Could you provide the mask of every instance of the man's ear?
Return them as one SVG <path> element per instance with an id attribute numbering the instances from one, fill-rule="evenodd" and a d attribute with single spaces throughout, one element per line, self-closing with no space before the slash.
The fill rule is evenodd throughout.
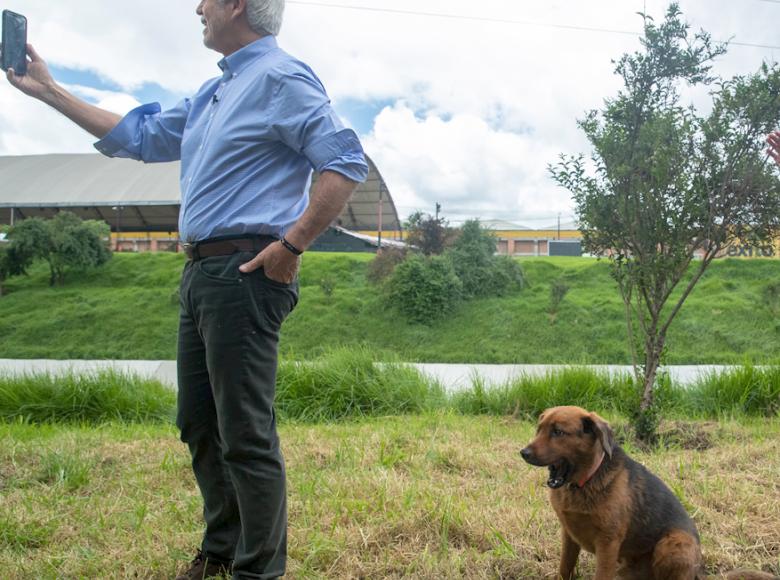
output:
<path id="1" fill-rule="evenodd" d="M 584 433 L 590 433 L 598 438 L 607 456 L 611 459 L 613 450 L 615 446 L 614 434 L 608 423 L 594 412 L 582 418 L 583 430 Z"/>
<path id="2" fill-rule="evenodd" d="M 232 6 L 233 10 L 233 16 L 237 17 L 245 13 L 246 13 L 246 0 L 228 0 Z"/>

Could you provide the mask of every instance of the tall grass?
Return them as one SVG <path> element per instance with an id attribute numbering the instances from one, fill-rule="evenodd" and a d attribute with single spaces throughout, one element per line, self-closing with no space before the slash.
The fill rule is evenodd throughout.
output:
<path id="1" fill-rule="evenodd" d="M 419 413 L 446 406 L 446 398 L 442 386 L 426 378 L 414 368 L 395 362 L 376 363 L 376 355 L 366 348 L 351 349 L 339 348 L 331 351 L 313 362 L 303 363 L 287 362 L 280 365 L 277 386 L 276 408 L 281 417 L 309 421 L 330 421 L 356 417 L 407 414 Z"/>
<path id="2" fill-rule="evenodd" d="M 312 362 L 281 362 L 277 383 L 276 409 L 281 419 L 309 422 L 331 422 L 366 417 L 421 414 L 442 409 L 465 415 L 512 415 L 531 419 L 550 406 L 576 405 L 600 412 L 631 417 L 638 404 L 638 391 L 630 374 L 601 372 L 581 367 L 569 367 L 540 376 L 522 375 L 501 385 L 489 386 L 482 377 L 474 375 L 470 389 L 448 394 L 442 385 L 411 367 L 398 362 L 377 362 L 377 354 L 368 349 L 336 348 Z M 92 375 L 57 377 L 42 375 L 0 379 L 0 421 L 19 420 L 35 423 L 62 422 L 99 423 L 116 420 L 128 422 L 169 421 L 174 415 L 175 394 L 157 382 L 111 371 Z M 759 367 L 745 366 L 724 372 L 705 375 L 688 387 L 673 384 L 667 376 L 661 376 L 656 391 L 656 401 L 662 416 L 676 418 L 719 418 L 723 416 L 776 416 L 780 414 L 780 367 Z"/>
<path id="3" fill-rule="evenodd" d="M 696 416 L 717 417 L 722 415 L 773 416 L 780 414 L 780 367 L 756 367 L 749 364 L 719 373 L 712 372 L 705 375 L 692 385 L 687 392 L 688 413 Z"/>
<path id="4" fill-rule="evenodd" d="M 458 411 L 464 414 L 512 415 L 534 418 L 547 408 L 562 405 L 572 405 L 603 412 L 609 412 L 631 417 L 639 406 L 639 393 L 631 373 L 599 371 L 582 367 L 567 367 L 562 369 L 549 371 L 542 376 L 523 374 L 501 385 L 488 387 L 480 376 L 475 376 L 472 381 L 472 388 L 452 395 L 451 404 Z M 662 411 L 671 411 L 684 407 L 684 402 L 688 395 L 685 388 L 673 386 L 667 375 L 660 375 L 655 394 L 656 401 Z"/>
<path id="5" fill-rule="evenodd" d="M 635 399 L 634 382 L 630 375 L 622 373 L 612 375 L 583 368 L 572 367 L 557 371 L 551 371 L 542 376 L 522 375 L 502 385 L 489 388 L 481 377 L 474 376 L 471 390 L 453 394 L 452 403 L 455 409 L 464 414 L 480 414 L 501 415 L 511 414 L 534 417 L 547 408 L 559 405 L 574 405 L 586 408 L 608 410 L 622 414 L 629 413 Z"/>
<path id="6" fill-rule="evenodd" d="M 45 374 L 28 375 L 20 377 L 0 377 L 0 420 L 20 420 L 35 423 L 59 422 L 100 423 L 109 421 L 142 422 L 171 420 L 176 395 L 157 381 L 140 378 L 136 376 L 112 371 L 102 371 L 94 374 L 78 375 L 72 373 L 60 376 Z"/>

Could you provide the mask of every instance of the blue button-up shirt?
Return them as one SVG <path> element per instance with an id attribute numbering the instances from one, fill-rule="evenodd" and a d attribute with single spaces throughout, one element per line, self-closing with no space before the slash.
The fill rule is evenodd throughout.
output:
<path id="1" fill-rule="evenodd" d="M 308 205 L 308 191 L 312 169 L 335 171 L 356 182 L 365 181 L 368 171 L 362 148 L 355 132 L 344 127 L 332 109 L 323 85 L 311 69 L 279 48 L 273 36 L 266 36 L 222 59 L 219 64 L 224 74 L 205 83 L 193 98 L 184 100 L 172 109 L 162 112 L 159 103 L 143 105 L 128 113 L 110 133 L 94 145 L 107 156 L 132 158 L 146 162 L 181 161 L 180 183 L 182 200 L 179 217 L 179 232 L 182 240 L 191 242 L 224 235 L 245 234 L 266 234 L 280 237 L 298 220 Z"/>

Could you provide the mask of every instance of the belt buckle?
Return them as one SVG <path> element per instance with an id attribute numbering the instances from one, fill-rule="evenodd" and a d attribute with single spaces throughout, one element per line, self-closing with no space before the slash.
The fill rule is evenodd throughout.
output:
<path id="1" fill-rule="evenodd" d="M 197 246 L 197 243 L 184 243 L 183 248 L 190 260 L 195 261 L 199 260 L 200 258 Z"/>

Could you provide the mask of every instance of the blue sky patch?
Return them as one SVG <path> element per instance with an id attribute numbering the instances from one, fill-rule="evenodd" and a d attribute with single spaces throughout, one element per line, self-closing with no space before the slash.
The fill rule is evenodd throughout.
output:
<path id="1" fill-rule="evenodd" d="M 163 109 L 171 108 L 187 95 L 174 93 L 163 88 L 155 83 L 146 83 L 136 90 L 127 91 L 117 84 L 100 76 L 92 71 L 54 66 L 50 66 L 50 72 L 57 81 L 65 84 L 78 85 L 106 91 L 130 94 L 142 103 L 159 102 Z"/>

